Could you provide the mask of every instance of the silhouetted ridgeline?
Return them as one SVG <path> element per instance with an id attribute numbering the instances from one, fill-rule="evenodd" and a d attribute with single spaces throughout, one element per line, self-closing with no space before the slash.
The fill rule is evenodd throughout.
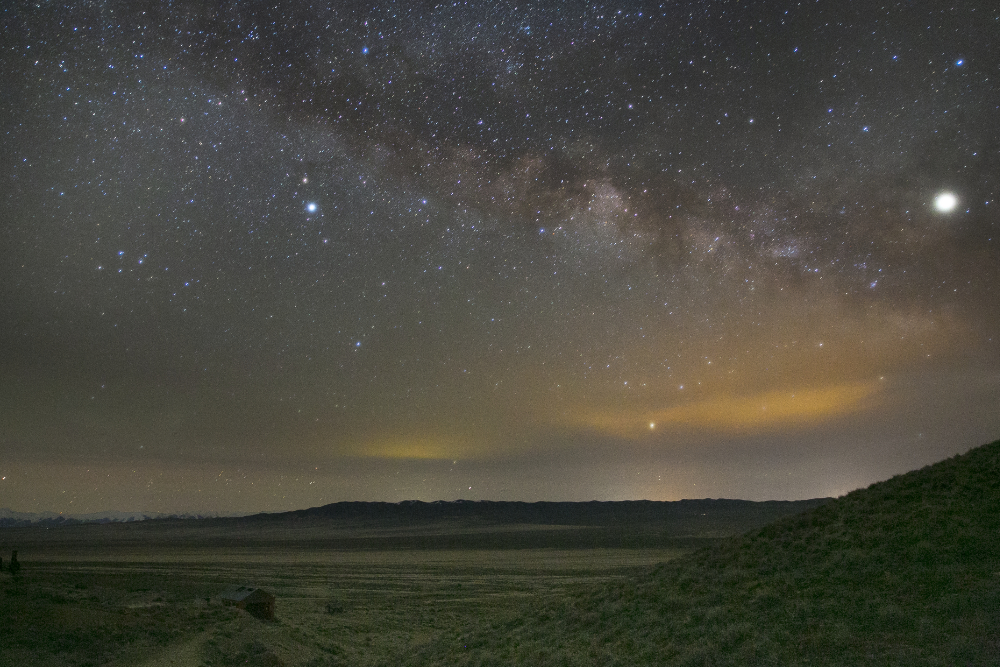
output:
<path id="1" fill-rule="evenodd" d="M 295 531 L 302 546 L 368 550 L 458 548 L 491 549 L 558 548 L 694 548 L 718 538 L 745 532 L 791 514 L 796 514 L 830 501 L 826 499 L 761 502 L 705 499 L 668 502 L 647 501 L 579 502 L 446 501 L 433 502 L 407 501 L 399 503 L 343 502 L 310 509 L 276 514 L 264 514 L 223 521 L 262 533 L 281 529 L 288 538 Z M 323 532 L 335 527 L 339 530 L 324 536 Z"/>
<path id="2" fill-rule="evenodd" d="M 404 664 L 723 665 L 999 665 L 1000 657 L 1000 445 L 1000 440 L 928 467 L 890 479 L 741 536 L 725 539 L 660 566 L 646 577 L 538 605 L 522 617 L 497 627 L 485 624 L 451 642 L 433 641 L 404 659 Z"/>
<path id="3" fill-rule="evenodd" d="M 240 517 L 193 519 L 164 518 L 99 525 L 41 524 L 3 530 L 0 542 L 18 540 L 29 554 L 27 546 L 81 548 L 100 543 L 135 548 L 199 546 L 204 547 L 252 547 L 278 544 L 303 548 L 354 550 L 417 549 L 632 548 L 694 548 L 712 540 L 757 528 L 781 517 L 817 507 L 830 499 L 760 502 L 706 499 L 669 502 L 635 501 L 607 502 L 502 502 L 480 501 L 378 503 L 374 502 L 343 502 L 305 510 Z"/>
<path id="4" fill-rule="evenodd" d="M 756 501 L 721 499 L 662 501 L 520 502 L 514 501 L 403 501 L 398 503 L 378 502 L 340 502 L 307 509 L 276 513 L 262 513 L 240 517 L 219 517 L 200 515 L 171 515 L 154 512 L 135 513 L 113 512 L 83 515 L 63 515 L 55 513 L 22 513 L 0 507 L 0 527 L 54 526 L 160 520 L 216 520 L 220 524 L 249 524 L 257 522 L 294 521 L 300 519 L 324 519 L 346 524 L 365 524 L 373 526 L 408 526 L 457 520 L 478 522 L 487 525 L 521 524 L 594 526 L 625 522 L 639 523 L 678 522 L 690 519 L 700 527 L 707 522 L 720 521 L 724 524 L 747 521 L 763 524 L 786 515 L 801 512 L 827 502 L 829 497 L 797 501 Z"/>
<path id="5" fill-rule="evenodd" d="M 831 500 L 824 498 L 799 501 L 755 501 L 720 499 L 661 501 L 521 502 L 511 501 L 438 501 L 434 502 L 408 501 L 397 503 L 373 502 L 340 502 L 319 507 L 282 513 L 254 515 L 246 519 L 291 519 L 320 518 L 352 523 L 356 522 L 383 526 L 420 524 L 456 520 L 498 525 L 521 524 L 578 526 L 605 526 L 625 522 L 645 524 L 668 522 L 681 525 L 686 519 L 700 527 L 716 519 L 723 524 L 753 522 L 768 523 L 776 518 L 811 509 Z"/>

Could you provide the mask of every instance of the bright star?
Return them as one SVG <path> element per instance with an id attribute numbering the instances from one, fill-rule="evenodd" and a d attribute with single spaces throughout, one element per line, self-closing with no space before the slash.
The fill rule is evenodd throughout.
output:
<path id="1" fill-rule="evenodd" d="M 958 203 L 957 197 L 953 194 L 949 192 L 944 192 L 937 195 L 934 201 L 934 206 L 937 211 L 945 213 L 954 210 Z"/>
<path id="2" fill-rule="evenodd" d="M 309 202 L 306 207 L 307 211 L 311 213 L 315 212 L 317 209 L 317 204 L 313 202 Z"/>

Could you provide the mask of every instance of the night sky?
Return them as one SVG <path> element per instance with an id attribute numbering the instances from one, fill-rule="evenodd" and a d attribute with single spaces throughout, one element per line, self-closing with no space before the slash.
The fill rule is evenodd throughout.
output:
<path id="1" fill-rule="evenodd" d="M 600 3 L 256 2 L 81 0 L 5 3 L 0 18 L 0 175 L 0 508 L 74 513 L 113 510 L 239 513 L 293 509 L 344 500 L 602 500 L 725 497 L 758 500 L 834 496 L 1000 438 L 1000 5 L 995 2 L 701 1 Z"/>

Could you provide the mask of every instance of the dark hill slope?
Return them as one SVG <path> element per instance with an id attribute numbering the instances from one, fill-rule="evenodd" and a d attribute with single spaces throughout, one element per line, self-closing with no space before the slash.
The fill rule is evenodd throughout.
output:
<path id="1" fill-rule="evenodd" d="M 1000 445 L 998 441 L 928 467 L 861 489 L 817 508 L 738 537 L 728 539 L 661 566 L 643 579 L 598 590 L 582 590 L 570 598 L 540 603 L 521 618 L 491 621 L 460 636 L 437 638 L 403 664 L 511 665 L 996 665 L 1000 664 Z"/>

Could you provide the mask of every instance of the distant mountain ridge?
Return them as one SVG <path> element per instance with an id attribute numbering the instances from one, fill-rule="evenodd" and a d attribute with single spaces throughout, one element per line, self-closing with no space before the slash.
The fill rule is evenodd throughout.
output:
<path id="1" fill-rule="evenodd" d="M 726 499 L 688 499 L 676 501 L 651 501 L 647 500 L 566 502 L 552 501 L 525 502 L 517 501 L 462 500 L 425 502 L 412 500 L 397 503 L 379 502 L 340 502 L 312 508 L 279 513 L 266 513 L 247 516 L 244 520 L 267 520 L 326 519 L 338 521 L 376 523 L 380 525 L 432 523 L 451 520 L 472 520 L 488 524 L 524 524 L 578 526 L 608 525 L 620 521 L 643 523 L 657 523 L 667 520 L 709 516 L 728 517 L 738 515 L 758 519 L 766 523 L 776 518 L 812 509 L 833 499 L 829 497 L 794 501 L 757 501 Z"/>
<path id="2" fill-rule="evenodd" d="M 798 514 L 829 503 L 830 499 L 760 502 L 725 499 L 670 501 L 605 501 L 571 502 L 471 501 L 340 502 L 313 508 L 277 513 L 193 519 L 151 514 L 127 514 L 74 517 L 44 515 L 32 523 L 22 516 L 0 519 L 0 525 L 10 527 L 0 537 L 18 541 L 27 554 L 29 548 L 70 548 L 77 551 L 97 545 L 126 545 L 134 549 L 175 548 L 181 544 L 205 547 L 330 549 L 380 551 L 402 549 L 655 548 L 688 549 L 763 526 L 788 515 Z"/>
<path id="3" fill-rule="evenodd" d="M 43 512 L 37 513 L 13 511 L 7 508 L 0 508 L 0 528 L 10 527 L 74 525 L 85 523 L 112 523 L 129 522 L 169 518 L 208 518 L 214 515 L 174 515 L 158 512 L 134 512 L 112 511 L 69 515 L 53 512 Z"/>
<path id="4" fill-rule="evenodd" d="M 321 524 L 340 527 L 419 528 L 433 525 L 498 526 L 521 525 L 571 527 L 580 529 L 641 526 L 667 528 L 676 535 L 722 536 L 765 525 L 776 519 L 808 510 L 829 502 L 828 497 L 795 501 L 756 501 L 725 499 L 692 499 L 676 501 L 599 501 L 571 502 L 475 501 L 465 500 L 428 502 L 412 500 L 395 503 L 381 502 L 347 501 L 299 510 L 238 516 L 174 515 L 157 512 L 107 512 L 73 515 L 65 515 L 52 512 L 30 513 L 0 509 L 0 527 L 49 527 L 85 524 L 102 524 L 152 522 L 157 524 L 198 519 L 197 524 L 205 529 L 214 526 L 253 528 Z"/>

